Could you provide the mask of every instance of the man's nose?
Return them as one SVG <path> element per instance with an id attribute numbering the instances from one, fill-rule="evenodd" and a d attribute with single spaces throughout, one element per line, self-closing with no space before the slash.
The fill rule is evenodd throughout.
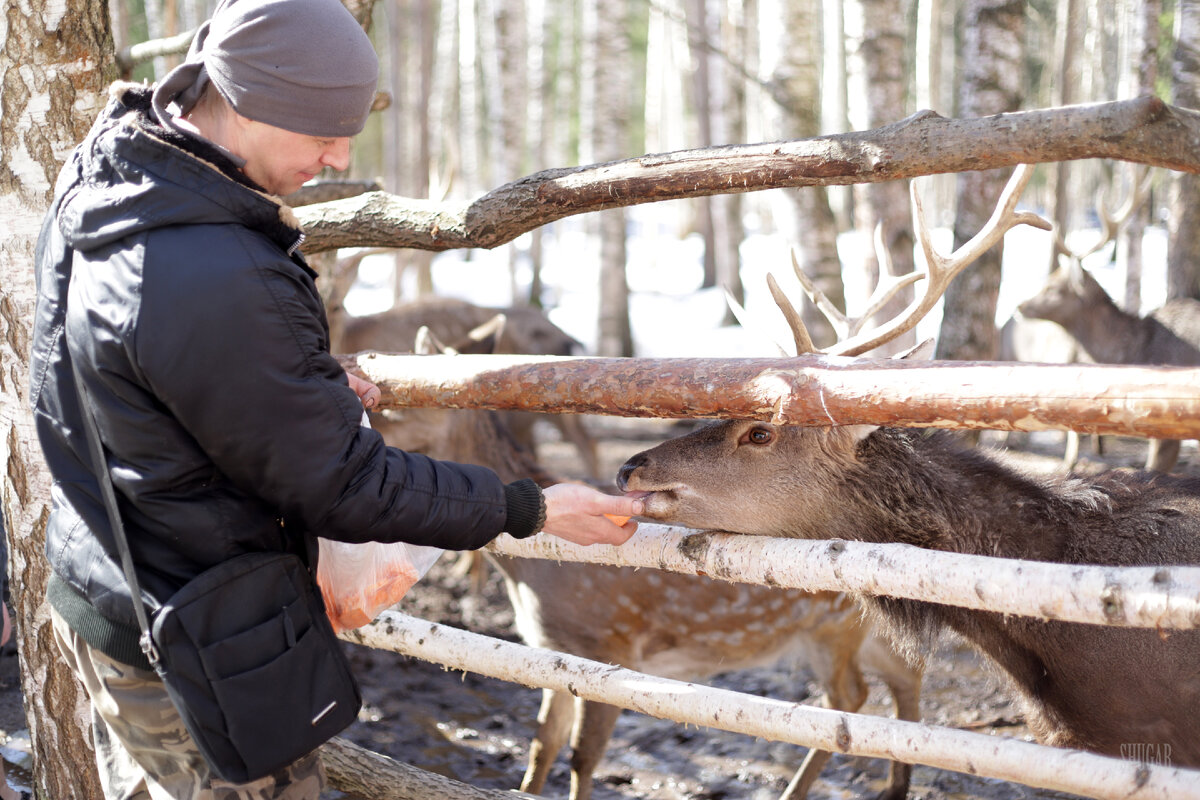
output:
<path id="1" fill-rule="evenodd" d="M 351 139 L 347 137 L 334 139 L 332 144 L 327 147 L 322 155 L 321 163 L 337 171 L 343 171 L 348 168 L 350 159 L 350 147 Z"/>

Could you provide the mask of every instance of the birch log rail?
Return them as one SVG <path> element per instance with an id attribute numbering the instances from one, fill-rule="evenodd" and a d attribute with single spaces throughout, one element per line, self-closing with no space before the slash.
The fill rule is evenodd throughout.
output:
<path id="1" fill-rule="evenodd" d="M 560 689 L 580 697 L 616 705 L 677 722 L 715 728 L 844 753 L 905 761 L 1094 797 L 1115 800 L 1200 800 L 1200 772 L 1112 758 L 1076 750 L 1057 749 L 1009 738 L 991 736 L 780 701 L 658 677 L 565 654 L 528 647 L 387 611 L 372 624 L 340 635 L 347 641 L 425 659 L 445 666 L 527 685 Z"/>
<path id="2" fill-rule="evenodd" d="M 1083 364 L 1055 365 L 1002 362 L 922 362 L 809 355 L 787 358 L 585 358 L 517 356 L 426 356 L 362 353 L 340 357 L 345 368 L 381 386 L 381 409 L 409 406 L 586 413 L 629 417 L 755 419 L 776 423 L 812 426 L 857 424 L 1022 431 L 1060 430 L 1157 438 L 1200 439 L 1200 369 Z"/>
<path id="3" fill-rule="evenodd" d="M 1128 568 L 1070 565 L 940 552 L 904 545 L 832 540 L 803 540 L 698 531 L 643 522 L 633 537 L 621 547 L 601 545 L 581 547 L 543 534 L 519 541 L 502 535 L 487 546 L 498 555 L 662 569 L 726 580 L 813 591 L 838 591 L 908 598 L 961 607 L 1063 621 L 1129 627 L 1150 627 L 1162 630 L 1200 627 L 1200 567 L 1181 566 Z"/>
<path id="4" fill-rule="evenodd" d="M 981 118 L 953 119 L 926 111 L 873 130 L 762 144 L 743 144 L 657 154 L 590 166 L 544 170 L 504 185 L 470 201 L 438 202 L 377 192 L 296 210 L 308 236 L 304 249 L 309 254 L 340 247 L 400 247 L 431 250 L 500 246 L 535 228 L 572 215 L 651 202 L 788 187 L 866 183 L 937 174 L 1090 158 L 1111 158 L 1193 173 L 1200 172 L 1200 112 L 1168 105 L 1158 98 L 1148 96 L 1128 100 L 1000 114 Z"/>

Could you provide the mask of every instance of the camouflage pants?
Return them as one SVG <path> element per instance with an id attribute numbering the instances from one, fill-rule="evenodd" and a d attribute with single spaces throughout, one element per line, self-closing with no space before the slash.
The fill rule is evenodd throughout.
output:
<path id="1" fill-rule="evenodd" d="M 193 743 L 157 674 L 119 663 L 87 645 L 56 612 L 51 612 L 56 641 L 67 663 L 83 683 L 91 700 L 93 719 L 93 738 L 100 778 L 106 800 L 318 800 L 326 781 L 319 756 L 315 752 L 274 774 L 246 784 L 233 784 L 217 779 Z"/>

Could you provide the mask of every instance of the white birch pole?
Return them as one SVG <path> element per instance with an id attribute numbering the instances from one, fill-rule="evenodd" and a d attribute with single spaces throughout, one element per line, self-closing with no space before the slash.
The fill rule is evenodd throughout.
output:
<path id="1" fill-rule="evenodd" d="M 373 624 L 341 634 L 345 640 L 424 659 L 443 665 L 533 687 L 546 687 L 681 723 L 697 725 L 837 752 L 915 763 L 1108 800 L 1200 800 L 1200 772 L 1106 757 L 1082 751 L 1053 748 L 1012 739 L 780 701 L 650 675 L 565 654 L 503 641 L 386 610 Z"/>
<path id="2" fill-rule="evenodd" d="M 1036 618 L 1127 627 L 1182 629 L 1200 627 L 1200 566 L 1122 567 L 1070 565 L 933 551 L 902 544 L 878 544 L 837 540 L 799 540 L 689 530 L 684 528 L 642 523 L 637 533 L 623 546 L 599 545 L 583 547 L 543 534 L 519 541 L 502 534 L 487 547 L 499 555 L 655 568 L 725 580 L 815 591 L 844 591 L 858 594 L 891 596 Z"/>

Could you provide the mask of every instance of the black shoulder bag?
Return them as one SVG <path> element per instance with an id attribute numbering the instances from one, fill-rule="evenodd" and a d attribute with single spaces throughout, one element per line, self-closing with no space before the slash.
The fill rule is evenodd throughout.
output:
<path id="1" fill-rule="evenodd" d="M 271 774 L 309 753 L 353 722 L 361 705 L 361 695 L 309 571 L 295 554 L 253 553 L 237 556 L 209 569 L 183 586 L 155 613 L 152 626 L 145 608 L 99 434 L 78 369 L 74 371 L 97 475 L 142 634 L 140 646 L 165 687 L 195 743 L 215 773 L 227 782 L 244 783 Z"/>

